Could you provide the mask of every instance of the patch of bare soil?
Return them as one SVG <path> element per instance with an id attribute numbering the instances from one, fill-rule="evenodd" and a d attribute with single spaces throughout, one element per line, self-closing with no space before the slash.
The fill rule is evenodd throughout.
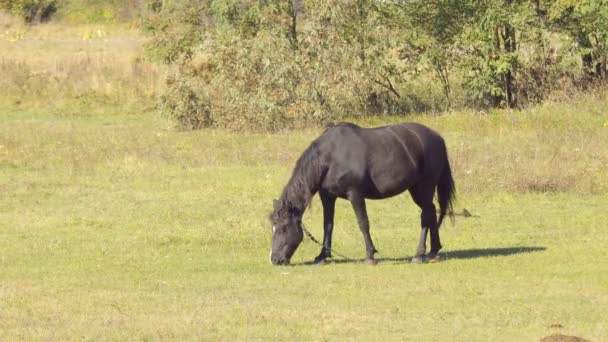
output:
<path id="1" fill-rule="evenodd" d="M 539 341 L 541 342 L 591 342 L 591 341 L 575 336 L 570 336 L 558 334 L 554 334 L 549 336 L 544 337 Z"/>

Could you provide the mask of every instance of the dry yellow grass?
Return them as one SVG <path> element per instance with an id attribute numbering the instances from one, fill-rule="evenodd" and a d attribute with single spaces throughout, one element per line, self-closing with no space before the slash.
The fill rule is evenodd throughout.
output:
<path id="1" fill-rule="evenodd" d="M 102 106 L 107 113 L 113 108 L 115 112 L 141 112 L 153 110 L 155 103 L 155 97 L 162 84 L 163 67 L 142 61 L 142 45 L 145 39 L 136 31 L 126 26 L 89 25 L 69 26 L 54 24 L 46 24 L 29 27 L 15 23 L 7 25 L 0 35 L 0 72 L 3 76 L 0 80 L 0 105 L 5 109 L 41 108 L 64 115 L 81 115 L 85 111 L 94 111 Z"/>
<path id="2" fill-rule="evenodd" d="M 606 165 L 608 161 L 607 149 L 608 141 L 608 114 L 604 105 L 608 100 L 608 92 L 600 89 L 588 93 L 570 94 L 556 94 L 551 101 L 524 111 L 494 111 L 490 113 L 463 112 L 440 116 L 382 117 L 359 119 L 364 126 L 406 120 L 424 122 L 446 133 L 457 178 L 467 180 L 459 191 L 476 192 L 492 189 L 520 192 L 554 192 L 603 193 L 608 189 Z M 4 77 L 0 78 L 0 107 L 6 112 L 22 113 L 33 110 L 42 111 L 48 116 L 77 118 L 88 117 L 108 117 L 118 114 L 154 112 L 157 94 L 162 86 L 163 68 L 141 60 L 143 37 L 128 26 L 106 25 L 75 25 L 47 24 L 27 27 L 14 20 L 6 22 L 0 35 L 0 72 Z M 462 131 L 473 133 L 464 138 L 460 135 Z"/>
<path id="3" fill-rule="evenodd" d="M 518 192 L 575 192 L 583 194 L 607 193 L 608 189 L 608 144 L 608 111 L 605 106 L 608 101 L 608 90 L 598 90 L 588 93 L 581 93 L 560 102 L 550 102 L 521 111 L 494 111 L 490 113 L 460 112 L 437 116 L 411 116 L 407 118 L 372 118 L 361 121 L 367 125 L 376 125 L 385 122 L 412 120 L 426 123 L 445 133 L 456 179 L 460 180 L 459 191 L 473 193 L 495 190 Z"/>

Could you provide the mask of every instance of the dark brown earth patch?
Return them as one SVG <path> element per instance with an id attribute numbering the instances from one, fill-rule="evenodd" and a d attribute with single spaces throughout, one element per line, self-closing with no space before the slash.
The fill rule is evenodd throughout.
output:
<path id="1" fill-rule="evenodd" d="M 575 336 L 570 336 L 558 334 L 554 334 L 549 336 L 544 337 L 539 341 L 541 342 L 591 342 L 591 341 Z"/>

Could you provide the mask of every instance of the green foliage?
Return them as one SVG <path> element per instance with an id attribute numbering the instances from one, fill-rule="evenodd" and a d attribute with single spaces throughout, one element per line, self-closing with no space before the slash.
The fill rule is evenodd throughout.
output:
<path id="1" fill-rule="evenodd" d="M 202 15 L 207 11 L 206 3 L 190 2 L 171 2 L 167 4 L 157 1 L 152 1 L 147 5 L 150 9 L 150 13 L 146 18 L 143 24 L 143 29 L 155 38 L 145 46 L 149 56 L 154 60 L 169 64 L 176 63 L 180 58 L 191 59 L 194 49 L 202 44 L 206 27 L 206 23 L 209 18 Z"/>
<path id="2" fill-rule="evenodd" d="M 189 130 L 212 126 L 213 122 L 211 117 L 209 100 L 201 97 L 202 96 L 197 85 L 190 82 L 196 82 L 196 78 L 178 74 L 171 76 L 167 79 L 167 91 L 161 95 L 160 100 L 161 111 L 173 119 L 180 128 Z"/>
<path id="3" fill-rule="evenodd" d="M 192 106 L 177 103 L 195 98 L 205 103 L 205 120 L 192 119 L 204 125 L 269 129 L 335 120 L 347 114 L 403 113 L 413 110 L 449 109 L 454 106 L 520 108 L 543 100 L 562 85 L 578 85 L 583 78 L 600 79 L 605 78 L 608 40 L 608 10 L 601 0 L 572 1 L 564 0 L 528 2 L 523 0 L 459 1 L 452 0 L 424 1 L 420 0 L 383 2 L 368 0 L 294 1 L 164 1 L 154 0 L 149 3 L 150 13 L 144 25 L 152 37 L 147 47 L 149 57 L 172 66 L 174 82 L 169 80 L 166 96 L 161 97 L 162 108 L 182 126 L 184 116 L 198 117 L 201 113 Z M 435 92 L 422 107 L 415 103 L 422 103 L 420 85 L 430 81 Z M 182 128 L 193 128 L 189 123 Z M 190 113 L 179 112 L 189 108 Z"/>
<path id="4" fill-rule="evenodd" d="M 58 0 L 0 0 L 0 8 L 8 11 L 24 19 L 28 23 L 34 23 L 48 20 L 57 10 Z"/>
<path id="5" fill-rule="evenodd" d="M 305 9 L 295 10 L 292 4 L 281 1 L 251 2 L 209 1 L 202 3 L 185 2 L 162 5 L 149 17 L 146 26 L 153 37 L 147 48 L 150 57 L 175 66 L 174 76 L 179 82 L 168 81 L 166 94 L 161 97 L 161 107 L 168 116 L 174 118 L 180 128 L 193 128 L 184 117 L 198 118 L 199 113 L 194 107 L 180 102 L 192 103 L 193 97 L 206 100 L 205 120 L 192 119 L 199 124 L 238 128 L 274 129 L 312 123 L 322 123 L 349 114 L 368 112 L 384 112 L 394 110 L 401 96 L 391 80 L 400 73 L 396 51 L 399 43 L 398 33 L 387 23 L 379 5 L 372 1 L 359 1 L 355 7 L 344 1 L 308 1 Z"/>
<path id="6" fill-rule="evenodd" d="M 566 0 L 554 0 L 549 10 L 549 16 L 552 22 L 557 29 L 568 34 L 573 44 L 569 45 L 570 51 L 581 56 L 584 70 L 588 77 L 603 79 L 608 78 L 608 1 L 604 0 L 584 0 L 580 1 Z"/>

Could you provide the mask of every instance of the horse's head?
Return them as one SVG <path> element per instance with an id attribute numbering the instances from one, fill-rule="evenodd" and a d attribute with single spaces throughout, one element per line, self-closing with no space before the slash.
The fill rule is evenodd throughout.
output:
<path id="1" fill-rule="evenodd" d="M 274 200 L 274 210 L 270 217 L 272 225 L 272 248 L 270 254 L 270 260 L 273 265 L 284 265 L 289 264 L 290 260 L 303 238 L 303 232 L 301 220 L 302 215 L 302 211 L 294 207 L 288 202 Z"/>

